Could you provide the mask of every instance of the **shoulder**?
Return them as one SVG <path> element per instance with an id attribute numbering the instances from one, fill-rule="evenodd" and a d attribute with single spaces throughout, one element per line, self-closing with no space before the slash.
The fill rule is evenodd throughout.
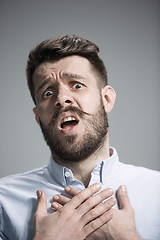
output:
<path id="1" fill-rule="evenodd" d="M 28 189 L 33 188 L 32 186 L 36 185 L 36 183 L 41 182 L 45 182 L 45 178 L 47 179 L 48 176 L 47 175 L 48 173 L 46 169 L 48 167 L 46 166 L 40 168 L 34 169 L 33 170 L 22 173 L 11 175 L 0 179 L 0 200 L 7 195 L 11 194 L 15 194 L 16 191 L 21 191 L 23 192 Z"/>
<path id="2" fill-rule="evenodd" d="M 155 170 L 149 169 L 148 168 L 131 165 L 120 163 L 120 177 L 125 184 L 129 187 L 129 191 L 133 198 L 134 199 L 136 193 L 136 199 L 138 198 L 142 198 L 144 204 L 144 198 L 146 203 L 147 202 L 149 200 L 156 203 L 156 205 L 160 207 L 160 189 L 159 191 L 160 183 L 160 172 Z"/>
<path id="3" fill-rule="evenodd" d="M 160 171 L 150 169 L 145 167 L 132 165 L 128 164 L 125 164 L 121 162 L 119 162 L 119 164 L 121 171 L 127 175 L 131 175 L 131 176 L 133 175 L 135 177 L 139 177 L 143 176 L 147 178 L 155 178 L 160 179 Z"/>
<path id="4" fill-rule="evenodd" d="M 160 198 L 160 193 L 159 189 L 160 183 L 160 172 L 155 170 L 149 169 L 148 168 L 131 165 L 120 163 L 121 175 L 123 179 L 125 178 L 128 184 L 132 186 L 135 190 L 136 191 L 139 189 L 142 193 L 145 189 L 146 193 L 151 194 L 157 195 L 158 193 L 158 198 Z"/>
<path id="5" fill-rule="evenodd" d="M 36 199 L 36 191 L 38 187 L 40 187 L 45 184 L 45 178 L 47 174 L 46 170 L 46 166 L 40 168 L 34 169 L 33 170 L 18 174 L 11 175 L 0 179 L 0 202 L 1 210 L 3 211 L 3 215 L 11 215 L 16 214 L 15 212 L 20 215 L 23 208 L 23 213 L 29 204 L 32 205 L 33 199 Z"/>
<path id="6" fill-rule="evenodd" d="M 26 178 L 31 178 L 35 179 L 34 178 L 42 175 L 47 167 L 48 166 L 44 166 L 39 168 L 38 168 L 27 171 L 23 173 L 20 173 L 7 176 L 0 179 L 0 183 L 2 184 L 6 184 L 17 180 L 20 181 L 18 180 L 22 180 Z"/>
<path id="7" fill-rule="evenodd" d="M 136 166 L 133 164 L 127 164 L 120 161 L 117 153 L 115 149 L 113 147 L 113 153 L 114 153 L 112 157 L 111 166 L 113 165 L 112 169 L 113 167 L 114 178 L 121 180 L 120 179 L 124 180 L 125 179 L 130 182 L 136 182 L 136 184 L 139 180 L 139 182 L 154 181 L 159 183 L 160 185 L 160 171 L 154 170 L 141 166 Z M 111 167 L 110 168 L 112 171 Z"/>

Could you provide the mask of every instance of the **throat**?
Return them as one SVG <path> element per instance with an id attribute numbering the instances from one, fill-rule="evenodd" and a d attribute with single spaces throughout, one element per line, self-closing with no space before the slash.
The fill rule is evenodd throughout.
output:
<path id="1" fill-rule="evenodd" d="M 67 163 L 67 167 L 71 170 L 75 179 L 81 182 L 82 182 L 85 187 L 88 187 L 89 184 L 91 179 L 91 174 L 93 169 L 95 165 L 93 164 L 92 166 L 91 161 L 83 160 L 85 161 L 72 163 L 68 165 Z"/>
<path id="2" fill-rule="evenodd" d="M 89 185 L 91 178 L 91 173 L 86 174 L 85 176 L 83 176 L 79 174 L 74 174 L 74 178 L 78 180 L 84 184 L 84 185 L 86 189 Z"/>

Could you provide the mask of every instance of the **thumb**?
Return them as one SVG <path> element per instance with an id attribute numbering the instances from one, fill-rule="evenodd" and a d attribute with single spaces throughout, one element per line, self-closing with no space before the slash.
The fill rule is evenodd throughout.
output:
<path id="1" fill-rule="evenodd" d="M 35 193 L 37 193 L 38 202 L 37 203 L 37 209 L 35 214 L 35 218 L 41 217 L 47 215 L 47 198 L 44 192 L 40 190 L 39 190 Z"/>
<path id="2" fill-rule="evenodd" d="M 117 193 L 117 194 L 119 205 L 120 210 L 124 209 L 128 210 L 132 209 L 132 207 L 128 196 L 127 187 L 124 185 L 123 185 L 119 187 Z"/>

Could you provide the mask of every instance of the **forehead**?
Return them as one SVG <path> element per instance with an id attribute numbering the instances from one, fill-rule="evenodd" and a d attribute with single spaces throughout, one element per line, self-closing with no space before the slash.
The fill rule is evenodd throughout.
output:
<path id="1" fill-rule="evenodd" d="M 36 81 L 44 80 L 45 78 L 50 76 L 51 73 L 59 74 L 59 72 L 67 73 L 72 74 L 78 74 L 83 76 L 86 78 L 92 77 L 95 75 L 91 65 L 89 61 L 85 58 L 80 56 L 69 56 L 55 62 L 46 62 L 39 65 L 36 69 L 33 75 L 33 80 Z"/>
<path id="2" fill-rule="evenodd" d="M 35 86 L 43 81 L 47 78 L 53 76 L 53 73 L 58 79 L 58 76 L 62 76 L 62 74 L 77 75 L 82 76 L 82 78 L 87 79 L 92 79 L 92 85 L 95 81 L 97 85 L 96 76 L 96 75 L 91 64 L 88 59 L 85 58 L 80 56 L 74 55 L 76 56 L 72 56 L 66 57 L 58 61 L 54 62 L 45 62 L 39 65 L 36 69 L 33 75 L 33 81 Z"/>

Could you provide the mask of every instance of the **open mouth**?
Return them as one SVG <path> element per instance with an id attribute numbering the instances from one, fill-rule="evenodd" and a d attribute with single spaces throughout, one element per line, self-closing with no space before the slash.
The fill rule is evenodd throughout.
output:
<path id="1" fill-rule="evenodd" d="M 64 129 L 70 129 L 76 125 L 77 125 L 79 121 L 74 117 L 70 116 L 65 118 L 64 118 L 61 123 L 61 128 Z"/>

